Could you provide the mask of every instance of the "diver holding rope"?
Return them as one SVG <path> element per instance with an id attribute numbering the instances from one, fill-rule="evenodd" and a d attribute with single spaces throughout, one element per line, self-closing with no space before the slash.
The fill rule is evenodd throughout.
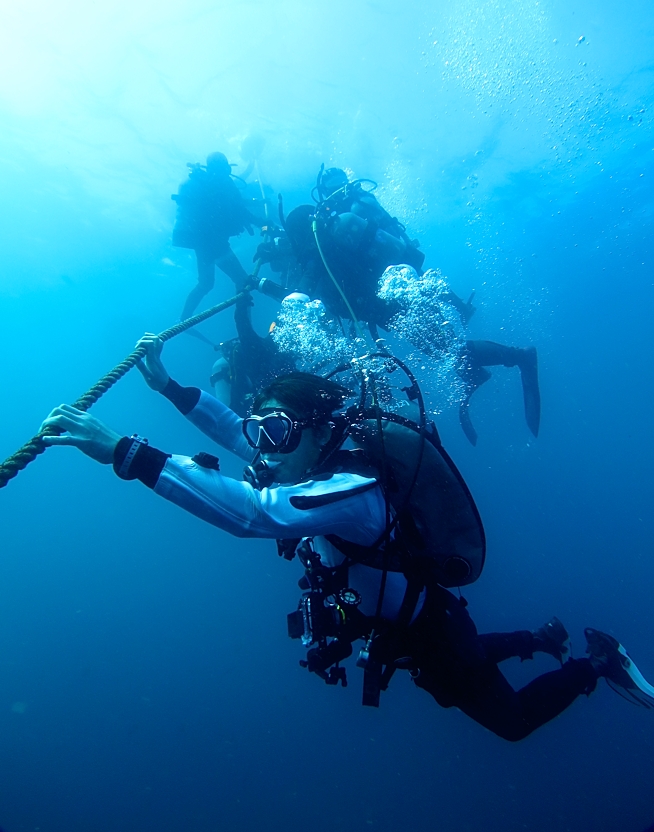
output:
<path id="1" fill-rule="evenodd" d="M 644 679 L 619 642 L 598 630 L 586 629 L 588 658 L 569 658 L 568 633 L 555 617 L 537 630 L 479 635 L 462 599 L 446 589 L 474 581 L 483 565 L 483 534 L 469 494 L 448 463 L 432 426 L 425 422 L 423 407 L 413 428 L 401 423 L 398 428 L 415 432 L 416 463 L 403 478 L 394 461 L 392 435 L 385 432 L 391 417 L 381 411 L 377 394 L 368 411 L 365 385 L 354 411 L 342 410 L 351 391 L 334 380 L 300 372 L 278 377 L 256 396 L 251 417 L 242 419 L 214 397 L 193 387 L 182 387 L 170 378 L 160 358 L 163 344 L 157 336 L 146 335 L 139 343 L 146 353 L 140 369 L 149 386 L 165 396 L 205 435 L 248 463 L 243 482 L 222 475 L 217 457 L 203 452 L 191 458 L 163 453 L 138 435 L 122 436 L 89 414 L 65 404 L 53 410 L 42 427 L 60 434 L 43 436 L 45 445 L 73 445 L 100 463 L 111 465 L 120 479 L 138 479 L 168 501 L 235 536 L 277 539 L 279 554 L 289 561 L 297 557 L 305 568 L 300 605 L 289 617 L 289 633 L 310 648 L 304 666 L 332 685 L 347 683 L 342 662 L 353 652 L 353 641 L 364 640 L 357 664 L 364 668 L 364 704 L 375 705 L 395 670 L 409 670 L 416 685 L 428 691 L 442 707 L 456 707 L 505 740 L 518 741 L 566 709 L 580 694 L 591 692 L 602 677 L 626 697 L 649 708 L 654 707 L 654 689 Z M 468 517 L 459 538 L 456 512 L 444 511 L 441 520 L 453 519 L 447 552 L 438 550 L 425 562 L 414 554 L 426 544 L 412 511 L 423 488 L 417 477 L 425 475 L 448 492 Z M 548 653 L 562 664 L 515 692 L 497 666 L 508 657 L 531 658 L 534 652 Z M 377 443 L 361 439 L 362 452 L 343 449 L 344 439 L 370 427 L 371 423 L 380 427 Z M 447 560 L 475 528 L 477 545 L 457 550 L 461 561 L 448 570 Z M 444 477 L 426 463 L 430 449 L 443 461 Z M 405 391 L 412 401 L 420 397 L 413 383 Z M 382 364 L 392 362 L 390 356 L 381 356 Z"/>

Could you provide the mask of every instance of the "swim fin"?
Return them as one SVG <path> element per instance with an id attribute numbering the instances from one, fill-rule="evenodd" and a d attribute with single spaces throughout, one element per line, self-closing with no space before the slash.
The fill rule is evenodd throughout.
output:
<path id="1" fill-rule="evenodd" d="M 628 654 L 625 648 L 612 636 L 592 628 L 586 628 L 585 633 L 587 644 L 586 652 L 590 654 L 590 658 L 599 675 L 604 677 L 610 686 L 628 700 L 649 709 L 654 709 L 654 687 L 647 682 Z"/>
<path id="2" fill-rule="evenodd" d="M 522 350 L 518 364 L 521 374 L 526 422 L 533 435 L 537 437 L 539 432 L 541 409 L 541 403 L 538 376 L 537 350 L 533 347 L 529 347 Z"/>
<path id="3" fill-rule="evenodd" d="M 468 397 L 465 401 L 461 402 L 459 408 L 459 418 L 461 426 L 466 437 L 474 447 L 477 443 L 478 435 L 471 421 L 469 411 L 469 404 L 470 398 Z"/>

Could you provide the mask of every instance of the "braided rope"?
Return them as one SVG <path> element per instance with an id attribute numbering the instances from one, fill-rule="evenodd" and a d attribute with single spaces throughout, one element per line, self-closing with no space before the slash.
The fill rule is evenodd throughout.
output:
<path id="1" fill-rule="evenodd" d="M 144 356 L 146 351 L 146 347 L 138 347 L 72 404 L 76 408 L 85 412 L 96 402 Z M 9 481 L 47 449 L 41 438 L 45 435 L 58 433 L 57 429 L 47 429 L 36 435 L 0 464 L 0 488 L 5 487 Z M 178 323 L 160 333 L 159 337 L 165 342 L 237 303 L 239 299 L 245 296 L 247 292 L 243 291 L 219 304 L 214 306 L 199 314 Z"/>

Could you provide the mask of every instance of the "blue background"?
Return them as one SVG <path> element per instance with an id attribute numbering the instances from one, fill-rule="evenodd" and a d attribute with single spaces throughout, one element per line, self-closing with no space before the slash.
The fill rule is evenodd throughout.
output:
<path id="1" fill-rule="evenodd" d="M 185 175 L 185 164 L 221 149 L 243 168 L 239 144 L 252 132 L 265 138 L 261 174 L 293 206 L 305 201 L 322 161 L 379 181 L 378 197 L 421 241 L 430 267 L 440 267 L 461 296 L 476 288 L 478 305 L 470 335 L 539 348 L 543 403 L 542 435 L 534 441 L 525 426 L 516 370 L 500 368 L 473 401 L 478 447 L 469 447 L 449 409 L 438 426 L 478 501 L 490 541 L 486 571 L 466 595 L 480 631 L 535 628 L 556 613 L 571 632 L 575 655 L 583 654 L 583 626 L 603 628 L 623 641 L 645 675 L 654 679 L 652 632 L 652 377 L 654 105 L 654 17 L 650 3 L 508 0 L 404 3 L 282 0 L 278 2 L 25 2 L 4 11 L 0 35 L 0 161 L 2 168 L 0 383 L 3 404 L 0 457 L 6 457 L 34 433 L 52 405 L 73 400 L 127 353 L 144 330 L 160 331 L 175 321 L 195 277 L 192 255 L 169 245 L 175 209 L 169 198 Z M 52 449 L 0 493 L 0 824 L 9 832 L 88 832 L 280 830 L 389 830 L 638 832 L 653 821 L 654 716 L 619 699 L 605 685 L 519 745 L 508 745 L 453 710 L 443 710 L 399 673 L 377 711 L 361 707 L 357 672 L 346 690 L 328 688 L 298 667 L 299 647 L 285 636 L 285 614 L 296 606 L 298 565 L 278 561 L 270 542 L 237 541 L 166 504 L 138 483 L 125 483 L 72 449 Z M 188 454 L 213 448 L 132 373 L 93 409 L 119 432 L 145 434 L 157 447 Z M 166 347 L 166 361 L 175 379 L 207 388 L 213 353 L 202 343 L 182 336 Z M 553 667 L 550 659 L 505 665 L 515 685 Z M 229 312 L 203 327 L 217 341 L 234 332 Z M 274 305 L 259 297 L 254 315 L 262 333 L 275 312 Z M 245 265 L 259 240 L 243 236 L 233 246 Z M 231 294 L 229 280 L 218 276 L 211 303 Z M 241 465 L 224 458 L 222 469 L 238 477 Z"/>

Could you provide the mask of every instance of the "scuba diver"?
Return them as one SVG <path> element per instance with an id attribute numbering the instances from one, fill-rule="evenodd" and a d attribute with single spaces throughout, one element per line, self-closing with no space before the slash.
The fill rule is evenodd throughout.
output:
<path id="1" fill-rule="evenodd" d="M 329 312 L 345 319 L 351 316 L 349 304 L 359 320 L 365 321 L 376 339 L 376 326 L 382 326 L 394 313 L 393 306 L 380 301 L 376 294 L 378 280 L 389 265 L 410 264 L 420 271 L 425 255 L 419 250 L 417 241 L 409 238 L 403 225 L 381 206 L 370 190 L 363 190 L 362 183 L 369 183 L 376 188 L 376 182 L 361 179 L 350 182 L 345 172 L 337 167 L 325 170 L 323 165 L 312 193 L 317 204 L 298 206 L 282 220 L 296 260 L 295 268 L 290 270 L 286 285 L 294 290 L 322 300 Z"/>
<path id="2" fill-rule="evenodd" d="M 266 337 L 262 337 L 255 331 L 251 321 L 252 298 L 248 293 L 236 302 L 234 318 L 238 336 L 218 345 L 223 355 L 213 364 L 210 381 L 217 398 L 240 416 L 245 417 L 251 408 L 253 398 L 257 390 L 269 380 L 283 372 L 289 372 L 294 369 L 292 359 L 279 351 L 269 332 Z"/>
<path id="3" fill-rule="evenodd" d="M 198 283 L 188 296 L 182 312 L 182 319 L 190 318 L 201 301 L 213 288 L 215 281 L 215 265 L 234 282 L 236 289 L 240 291 L 247 282 L 248 275 L 230 247 L 229 238 L 241 234 L 245 229 L 252 236 L 252 225 L 259 222 L 250 212 L 234 181 L 229 162 L 224 154 L 215 151 L 207 157 L 206 166 L 189 163 L 190 173 L 188 178 L 171 198 L 177 203 L 177 212 L 172 241 L 174 246 L 193 249 L 196 253 L 198 277 Z"/>
<path id="4" fill-rule="evenodd" d="M 44 445 L 73 445 L 98 462 L 112 466 L 120 479 L 139 480 L 165 499 L 235 536 L 277 539 L 279 552 L 287 560 L 297 557 L 305 568 L 300 605 L 289 617 L 289 633 L 310 648 L 303 665 L 330 685 L 347 684 L 345 669 L 339 663 L 352 654 L 352 641 L 365 640 L 357 664 L 364 668 L 364 704 L 376 705 L 394 670 L 408 669 L 416 685 L 429 692 L 442 707 L 457 707 L 481 725 L 508 741 L 518 741 L 559 714 L 580 695 L 590 693 L 602 677 L 622 694 L 647 707 L 654 707 L 654 689 L 646 682 L 619 641 L 595 629 L 586 629 L 588 658 L 569 658 L 565 627 L 555 618 L 536 630 L 479 635 L 463 601 L 447 590 L 473 581 L 483 566 L 483 533 L 470 496 L 421 411 L 418 433 L 396 417 L 397 429 L 413 430 L 421 457 L 431 449 L 440 460 L 450 494 L 462 509 L 465 522 L 461 530 L 449 510 L 441 518 L 450 522 L 451 542 L 462 554 L 441 551 L 423 572 L 419 558 L 404 556 L 428 545 L 412 515 L 414 499 L 392 503 L 394 493 L 384 461 L 378 469 L 365 454 L 341 448 L 349 423 L 342 407 L 350 391 L 331 379 L 299 373 L 278 377 L 255 398 L 252 417 L 242 419 L 211 395 L 173 382 L 160 359 L 163 342 L 156 336 L 145 336 L 139 343 L 148 350 L 140 369 L 149 386 L 162 394 L 205 435 L 248 463 L 244 482 L 222 475 L 217 458 L 202 452 L 191 459 L 162 452 L 137 435 L 123 437 L 89 414 L 65 404 L 52 411 L 41 427 L 58 431 L 60 435 L 43 435 Z M 548 653 L 562 664 L 515 692 L 497 666 L 508 657 L 531 658 L 534 652 Z M 397 476 L 395 485 L 408 492 Z"/>
<path id="5" fill-rule="evenodd" d="M 395 217 L 391 216 L 380 204 L 373 193 L 378 184 L 372 180 L 360 179 L 350 181 L 345 171 L 339 168 L 325 169 L 322 164 L 312 196 L 325 220 L 330 220 L 334 226 L 332 234 L 342 246 L 351 250 L 361 249 L 368 243 L 371 258 L 393 259 L 413 266 L 418 272 L 421 268 L 426 256 L 419 249 L 419 241 L 410 239 L 403 224 Z M 371 186 L 367 191 L 363 187 L 364 183 Z M 395 262 L 387 262 L 382 269 Z"/>
<path id="6" fill-rule="evenodd" d="M 377 295 L 377 285 L 385 267 L 380 268 L 363 252 L 348 253 L 345 249 L 339 249 L 330 234 L 331 229 L 317 217 L 316 208 L 310 205 L 301 205 L 289 212 L 285 219 L 285 227 L 294 257 L 294 262 L 288 269 L 287 285 L 294 290 L 322 301 L 330 314 L 344 320 L 349 320 L 353 317 L 366 323 L 373 337 L 378 338 L 377 327 L 385 328 L 388 321 L 399 310 L 396 305 L 380 299 Z"/>

